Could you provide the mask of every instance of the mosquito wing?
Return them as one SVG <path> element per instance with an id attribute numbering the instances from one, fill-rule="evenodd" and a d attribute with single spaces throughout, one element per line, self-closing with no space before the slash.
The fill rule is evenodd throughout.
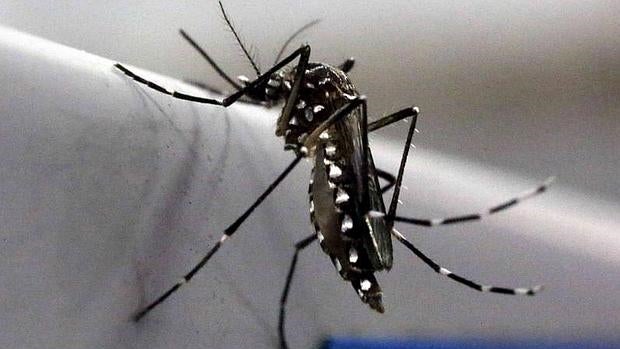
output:
<path id="1" fill-rule="evenodd" d="M 393 255 L 391 236 L 383 217 L 367 217 L 367 211 L 374 211 L 385 212 L 385 207 L 371 151 L 367 146 L 367 139 L 362 130 L 362 111 L 360 107 L 351 113 L 344 123 L 351 141 L 351 151 L 349 152 L 350 162 L 357 170 L 353 171 L 355 178 L 357 209 L 357 216 L 367 224 L 367 233 L 362 237 L 364 246 L 374 270 L 390 269 L 392 265 Z M 363 171 L 363 166 L 367 166 L 367 171 Z M 365 155 L 367 161 L 363 161 Z"/>

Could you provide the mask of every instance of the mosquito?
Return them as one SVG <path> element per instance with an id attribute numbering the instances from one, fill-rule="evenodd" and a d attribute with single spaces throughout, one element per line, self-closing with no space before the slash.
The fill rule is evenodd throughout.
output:
<path id="1" fill-rule="evenodd" d="M 304 157 L 314 161 L 308 192 L 310 220 L 314 228 L 314 233 L 297 242 L 280 299 L 278 329 L 280 348 L 288 348 L 285 332 L 286 306 L 300 251 L 317 241 L 331 261 L 342 279 L 349 282 L 363 303 L 379 313 L 385 312 L 382 297 L 383 292 L 375 276 L 377 272 L 390 270 L 393 263 L 392 236 L 437 273 L 478 291 L 514 295 L 535 295 L 542 287 L 508 288 L 481 284 L 452 272 L 436 263 L 394 228 L 395 222 L 429 227 L 474 221 L 513 207 L 522 201 L 546 191 L 553 177 L 535 188 L 482 212 L 439 219 L 427 219 L 404 217 L 396 215 L 405 167 L 420 111 L 416 106 L 408 107 L 369 123 L 366 97 L 360 94 L 347 75 L 356 63 L 352 57 L 338 66 L 309 61 L 311 49 L 306 43 L 280 61 L 280 58 L 288 44 L 301 32 L 319 21 L 310 22 L 292 35 L 283 46 L 272 68 L 262 73 L 243 43 L 220 2 L 220 9 L 227 25 L 258 76 L 253 80 L 241 77 L 240 84 L 228 76 L 204 50 L 182 28 L 179 34 L 237 91 L 221 99 L 206 98 L 168 89 L 138 75 L 119 63 L 114 66 L 132 79 L 157 91 L 185 101 L 228 107 L 242 98 L 269 106 L 283 104 L 275 132 L 276 136 L 284 138 L 284 149 L 294 152 L 295 158 L 254 202 L 231 224 L 223 230 L 221 237 L 199 262 L 174 285 L 145 307 L 138 311 L 132 319 L 139 321 L 194 277 Z M 368 134 L 404 119 L 411 119 L 398 171 L 396 176 L 375 167 L 371 150 L 368 144 Z M 393 187 L 393 192 L 387 211 L 382 195 Z M 381 188 L 379 178 L 388 183 Z M 297 64 L 289 67 L 297 59 Z"/>

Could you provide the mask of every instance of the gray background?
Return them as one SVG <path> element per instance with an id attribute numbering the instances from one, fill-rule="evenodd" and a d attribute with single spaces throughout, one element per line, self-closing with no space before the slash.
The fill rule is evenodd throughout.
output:
<path id="1" fill-rule="evenodd" d="M 328 334 L 439 336 L 576 338 L 599 337 L 617 338 L 619 320 L 618 171 L 618 46 L 617 3 L 555 2 L 475 3 L 465 6 L 455 3 L 379 3 L 326 9 L 320 2 L 299 6 L 268 1 L 254 7 L 225 3 L 247 42 L 256 45 L 265 68 L 289 33 L 313 17 L 324 21 L 305 35 L 316 60 L 338 62 L 351 55 L 359 59 L 352 78 L 369 99 L 375 116 L 415 102 L 423 108 L 416 154 L 412 158 L 403 213 L 420 216 L 438 216 L 482 208 L 526 188 L 552 173 L 560 179 L 552 192 L 514 211 L 479 224 L 428 231 L 408 226 L 400 229 L 448 268 L 482 281 L 511 285 L 546 284 L 547 292 L 531 300 L 478 294 L 436 276 L 401 249 L 396 249 L 397 267 L 383 278 L 388 315 L 373 315 L 337 277 L 316 247 L 302 257 L 299 277 L 291 299 L 290 337 L 301 347 Z M 37 174 L 41 153 L 53 157 L 71 131 L 30 125 L 26 115 L 67 115 L 62 102 L 79 97 L 75 120 L 56 121 L 62 126 L 113 115 L 115 124 L 97 129 L 67 127 L 93 149 L 66 155 L 93 160 L 80 162 L 80 189 L 62 205 L 50 205 L 49 217 L 31 209 L 39 196 L 4 201 L 4 248 L 3 297 L 4 342 L 17 346 L 27 341 L 33 347 L 127 347 L 142 346 L 233 347 L 253 342 L 260 347 L 274 346 L 276 304 L 293 242 L 308 232 L 304 194 L 308 165 L 289 180 L 287 190 L 268 202 L 241 239 L 224 250 L 210 272 L 148 322 L 136 327 L 126 321 L 130 312 L 176 278 L 218 237 L 216 231 L 233 219 L 251 193 L 230 190 L 244 184 L 256 194 L 287 160 L 272 135 L 273 121 L 267 122 L 256 109 L 228 113 L 248 116 L 231 124 L 195 121 L 214 112 L 146 93 L 154 98 L 130 103 L 141 93 L 108 70 L 110 61 L 78 64 L 82 82 L 71 82 L 75 62 L 61 55 L 24 65 L 21 53 L 10 56 L 2 79 L 10 86 L 26 83 L 26 89 L 10 89 L 2 108 L 25 118 L 24 124 L 4 123 L 5 140 L 25 129 L 45 140 L 37 147 L 13 140 L 3 178 L 4 191 L 18 197 L 32 185 L 22 168 Z M 0 9 L 0 22 L 71 46 L 179 78 L 193 77 L 224 86 L 175 32 L 183 26 L 233 74 L 251 74 L 217 12 L 217 4 L 205 2 L 177 5 L 146 3 L 42 3 L 5 2 Z M 389 144 L 403 139 L 397 127 L 373 138 L 383 168 L 394 168 L 398 150 Z M 161 175 L 162 186 L 133 195 L 129 188 L 159 166 L 172 170 Z M 114 163 L 129 172 L 111 181 L 128 185 L 108 192 L 109 183 L 91 176 Z M 67 221 L 50 240 L 29 238 L 26 232 L 44 232 L 60 206 Z M 91 222 L 83 217 L 100 217 L 102 207 L 118 211 L 118 202 L 139 208 L 140 223 L 133 222 L 135 210 L 115 212 L 110 217 L 125 217 L 129 222 L 104 219 Z M 65 167 L 54 167 L 64 185 L 76 182 Z M 273 153 L 267 162 L 257 161 L 256 148 Z M 45 221 L 34 229 L 23 219 L 33 216 Z M 119 134 L 115 122 L 122 126 L 128 118 L 135 124 Z M 239 140 L 237 136 L 249 128 L 254 132 L 251 139 Z M 66 64 L 70 66 L 51 79 L 47 75 Z M 60 302 L 50 291 L 50 282 L 64 298 Z M 95 207 L 87 215 L 76 201 Z M 191 123 L 179 131 L 172 120 Z M 33 88 L 44 95 L 27 99 Z M 161 137 L 152 144 L 153 130 Z M 106 202 L 93 198 L 105 194 Z"/>

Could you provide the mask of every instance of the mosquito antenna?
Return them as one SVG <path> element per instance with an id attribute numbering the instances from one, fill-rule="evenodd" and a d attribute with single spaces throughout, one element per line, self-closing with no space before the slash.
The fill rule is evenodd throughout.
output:
<path id="1" fill-rule="evenodd" d="M 299 35 L 304 31 L 309 28 L 317 24 L 321 21 L 320 19 L 316 19 L 306 24 L 300 28 L 289 37 L 285 42 L 277 55 L 275 60 L 274 65 L 277 64 L 282 55 L 285 51 L 288 45 Z"/>
<path id="2" fill-rule="evenodd" d="M 260 70 L 254 61 L 251 54 L 246 48 L 239 36 L 237 32 L 234 28 L 225 10 L 221 1 L 218 1 L 221 11 L 226 22 L 228 26 L 234 35 L 238 43 L 246 57 L 250 62 L 257 75 L 260 76 L 261 74 Z"/>
<path id="3" fill-rule="evenodd" d="M 241 86 L 239 85 L 226 74 L 215 62 L 183 29 L 180 29 L 179 31 L 181 35 L 193 48 L 197 50 L 202 57 L 206 59 L 208 63 L 212 66 L 217 73 L 237 90 L 241 90 Z"/>

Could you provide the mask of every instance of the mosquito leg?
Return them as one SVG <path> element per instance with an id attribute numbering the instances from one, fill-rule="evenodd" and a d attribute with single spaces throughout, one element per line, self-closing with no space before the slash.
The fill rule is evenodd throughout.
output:
<path id="1" fill-rule="evenodd" d="M 515 206 L 520 202 L 538 195 L 546 191 L 555 178 L 549 176 L 542 184 L 535 188 L 527 191 L 509 200 L 490 208 L 483 212 L 452 217 L 428 219 L 403 217 L 401 216 L 394 216 L 393 221 L 402 222 L 429 227 L 432 226 L 452 224 L 477 220 L 481 220 L 484 217 L 488 216 Z M 411 108 L 406 108 L 397 112 L 380 119 L 368 125 L 369 132 L 375 131 L 407 117 L 417 115 L 420 110 L 416 107 Z M 387 187 L 382 190 L 383 192 L 391 187 L 394 184 L 390 183 Z M 383 178 L 389 181 L 386 177 L 381 177 Z"/>
<path id="2" fill-rule="evenodd" d="M 307 62 L 311 50 L 308 45 L 304 45 L 266 72 L 251 82 L 238 91 L 221 100 L 202 97 L 185 94 L 177 91 L 167 89 L 136 74 L 118 62 L 114 66 L 125 74 L 138 82 L 143 84 L 159 92 L 170 95 L 175 98 L 206 104 L 221 105 L 227 107 L 236 101 L 241 97 L 259 85 L 269 79 L 272 74 L 288 64 L 300 55 L 300 63 L 305 60 Z M 305 71 L 301 71 L 302 76 Z"/>
<path id="3" fill-rule="evenodd" d="M 408 117 L 412 117 L 417 115 L 421 112 L 418 107 L 412 106 L 414 107 L 408 107 L 389 115 L 382 118 L 369 124 L 368 127 L 368 132 L 372 132 L 382 128 L 389 125 L 393 123 L 404 119 Z"/>
<path id="4" fill-rule="evenodd" d="M 294 274 L 296 267 L 299 252 L 308 246 L 317 239 L 317 235 L 313 234 L 295 244 L 295 252 L 292 259 L 287 276 L 284 288 L 282 292 L 280 303 L 280 307 L 278 327 L 280 343 L 280 347 L 283 349 L 289 348 L 286 341 L 285 326 L 286 306 L 291 283 L 293 279 Z"/>
<path id="5" fill-rule="evenodd" d="M 224 95 L 229 92 L 222 91 L 218 88 L 208 85 L 205 83 L 200 81 L 189 79 L 183 79 L 184 82 L 202 89 L 207 91 L 213 94 L 220 95 Z M 246 95 L 245 98 L 240 99 L 242 102 L 255 105 L 259 105 L 267 108 L 269 106 L 265 106 L 263 102 L 254 99 L 250 96 Z"/>
<path id="6" fill-rule="evenodd" d="M 237 231 L 240 226 L 250 215 L 265 199 L 286 177 L 300 161 L 302 157 L 298 155 L 274 181 L 241 216 L 240 216 L 229 226 L 224 230 L 220 239 L 207 253 L 182 279 L 169 289 L 153 302 L 138 312 L 134 317 L 134 321 L 138 321 L 154 308 L 164 301 L 184 284 L 188 283 L 199 270 L 206 265 L 209 260 L 219 249 L 224 242 Z"/>
<path id="7" fill-rule="evenodd" d="M 430 227 L 432 226 L 445 225 L 480 220 L 487 216 L 491 215 L 515 206 L 523 201 L 536 196 L 545 192 L 553 181 L 555 177 L 550 177 L 542 183 L 542 184 L 498 205 L 479 213 L 469 214 L 445 218 L 425 219 L 396 216 L 394 217 L 394 221 L 401 222 Z"/>
<path id="8" fill-rule="evenodd" d="M 297 52 L 303 49 L 296 69 L 296 74 L 291 89 L 290 93 L 286 101 L 277 124 L 276 131 L 276 135 L 280 136 L 284 135 L 285 130 L 288 126 L 293 108 L 297 100 L 303 78 L 305 74 L 308 63 L 310 52 L 310 46 L 305 45 L 296 51 Z M 292 56 L 290 56 L 282 62 L 284 62 Z M 276 71 L 272 68 L 272 70 Z"/>
<path id="9" fill-rule="evenodd" d="M 381 188 L 381 193 L 383 194 L 389 190 L 395 185 L 396 181 L 396 177 L 392 174 L 386 171 L 382 170 L 378 168 L 375 168 L 375 171 L 378 177 L 388 182 L 385 186 Z"/>
<path id="10" fill-rule="evenodd" d="M 389 125 L 393 123 L 404 119 L 408 117 L 413 117 L 419 115 L 419 108 L 415 107 L 409 107 L 401 110 L 395 113 L 391 114 L 369 124 L 368 124 L 367 128 L 368 132 L 372 132 L 382 128 Z M 388 185 L 382 188 L 381 192 L 384 193 L 394 186 L 396 182 L 396 178 L 390 173 L 376 168 L 377 175 L 384 180 L 388 181 Z"/>
<path id="11" fill-rule="evenodd" d="M 243 88 L 238 84 L 220 68 L 210 56 L 182 29 L 180 29 L 179 32 L 182 37 L 207 61 L 220 76 L 230 84 L 237 90 L 241 90 Z"/>
<path id="12" fill-rule="evenodd" d="M 364 99 L 361 106 L 361 114 L 360 131 L 362 143 L 363 151 L 361 166 L 361 172 L 360 177 L 363 182 L 363 188 L 368 188 L 368 182 L 369 164 L 368 166 L 370 152 L 368 140 L 368 116 L 366 100 Z M 366 211 L 368 211 L 370 207 L 369 191 L 364 189 L 362 207 Z M 372 163 L 373 167 L 374 167 L 374 162 Z"/>
<path id="13" fill-rule="evenodd" d="M 404 172 L 409 151 L 415 131 L 419 110 L 416 106 L 408 110 L 404 110 L 391 115 L 378 121 L 384 120 L 398 114 L 405 114 L 409 113 L 409 116 L 412 116 L 412 121 L 410 125 L 402 156 L 392 197 L 387 215 L 387 219 L 388 229 L 391 230 L 394 222 L 393 217 L 395 216 Z"/>
<path id="14" fill-rule="evenodd" d="M 482 285 L 471 280 L 453 273 L 447 269 L 442 267 L 436 263 L 419 250 L 400 233 L 396 229 L 392 229 L 392 234 L 419 258 L 436 272 L 466 286 L 482 292 L 489 292 L 513 295 L 534 295 L 542 289 L 542 286 L 538 285 L 531 288 L 511 288 L 499 287 L 488 285 Z"/>
<path id="15" fill-rule="evenodd" d="M 351 71 L 355 64 L 355 59 L 352 57 L 350 57 L 338 67 L 341 70 L 346 73 L 347 73 L 350 71 Z"/>

